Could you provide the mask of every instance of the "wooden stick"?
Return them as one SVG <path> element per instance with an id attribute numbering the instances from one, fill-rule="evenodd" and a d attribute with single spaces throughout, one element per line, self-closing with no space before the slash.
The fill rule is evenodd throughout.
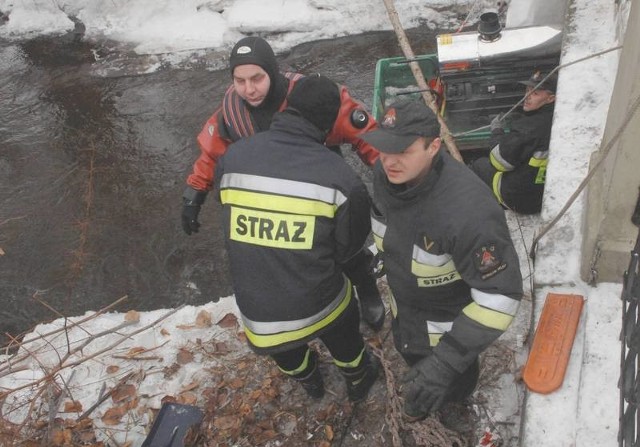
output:
<path id="1" fill-rule="evenodd" d="M 406 59 L 409 61 L 409 65 L 420 90 L 423 99 L 427 105 L 434 113 L 438 119 L 441 127 L 441 135 L 450 154 L 458 161 L 463 162 L 463 159 L 455 143 L 446 123 L 440 114 L 435 100 L 426 81 L 421 69 L 419 63 L 415 61 L 415 56 L 400 21 L 392 0 L 383 0 L 388 14 L 397 36 L 398 41 Z"/>

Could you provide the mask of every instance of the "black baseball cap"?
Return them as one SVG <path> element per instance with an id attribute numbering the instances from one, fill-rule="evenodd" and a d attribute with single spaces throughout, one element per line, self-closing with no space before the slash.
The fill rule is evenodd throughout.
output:
<path id="1" fill-rule="evenodd" d="M 545 73 L 539 70 L 537 70 L 532 74 L 528 80 L 518 82 L 521 84 L 530 87 L 536 87 L 549 73 Z M 547 90 L 555 94 L 557 85 L 557 72 L 553 72 L 539 87 L 538 85 L 537 90 Z"/>
<path id="2" fill-rule="evenodd" d="M 390 105 L 384 111 L 383 117 L 378 123 L 378 128 L 365 133 L 360 137 L 381 152 L 394 154 L 403 152 L 420 137 L 440 137 L 440 125 L 434 112 L 421 100 L 401 100 Z"/>

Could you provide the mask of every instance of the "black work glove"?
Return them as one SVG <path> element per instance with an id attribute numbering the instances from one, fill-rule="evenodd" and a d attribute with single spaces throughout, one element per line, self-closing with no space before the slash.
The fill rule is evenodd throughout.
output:
<path id="1" fill-rule="evenodd" d="M 198 232 L 200 225 L 198 221 L 198 217 L 201 207 L 206 197 L 207 191 L 198 191 L 188 186 L 183 195 L 183 205 L 181 217 L 182 219 L 182 225 L 184 232 L 188 235 Z"/>
<path id="2" fill-rule="evenodd" d="M 490 124 L 490 129 L 492 134 L 495 135 L 501 135 L 505 133 L 504 131 L 505 125 L 503 117 L 504 117 L 504 113 L 500 112 L 502 113 L 500 113 L 494 117 Z"/>
<path id="3" fill-rule="evenodd" d="M 430 413 L 439 409 L 443 403 L 450 386 L 459 375 L 453 368 L 440 359 L 434 354 L 433 354 L 417 362 L 407 373 L 404 378 L 405 386 L 405 405 L 404 410 L 406 415 L 412 419 L 421 419 L 425 417 Z"/>

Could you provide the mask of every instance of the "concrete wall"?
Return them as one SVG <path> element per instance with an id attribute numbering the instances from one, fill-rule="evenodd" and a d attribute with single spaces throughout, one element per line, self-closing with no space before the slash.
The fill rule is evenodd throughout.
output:
<path id="1" fill-rule="evenodd" d="M 568 1 L 564 0 L 511 0 L 508 7 L 506 25 L 507 28 L 540 25 L 563 25 L 565 16 L 565 12 Z"/>
<path id="2" fill-rule="evenodd" d="M 640 96 L 640 2 L 628 0 L 619 3 L 618 15 L 628 15 L 626 30 L 621 26 L 617 31 L 625 34 L 618 40 L 624 45 L 621 54 L 602 144 L 599 150 L 592 155 L 590 165 L 592 169 L 598 161 L 604 158 L 600 167 L 589 183 L 585 217 L 586 221 L 582 251 L 581 276 L 584 281 L 621 282 L 623 273 L 628 266 L 629 256 L 639 231 L 630 220 L 638 195 L 640 183 L 640 110 L 636 110 L 630 121 L 615 143 L 610 145 L 631 113 L 631 109 Z M 611 146 L 610 153 L 605 153 L 607 144 Z M 618 22 L 625 23 L 624 16 Z"/>

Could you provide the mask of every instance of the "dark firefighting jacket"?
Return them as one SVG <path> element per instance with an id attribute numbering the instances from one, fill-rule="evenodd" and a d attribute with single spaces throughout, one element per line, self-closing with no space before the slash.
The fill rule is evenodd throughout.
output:
<path id="1" fill-rule="evenodd" d="M 421 183 L 409 189 L 389 183 L 379 162 L 374 166 L 374 207 L 372 211 L 372 230 L 377 248 L 381 254 L 392 297 L 393 328 L 396 346 L 402 353 L 423 356 L 435 353 L 459 372 L 465 371 L 478 355 L 508 328 L 517 311 L 522 294 L 522 282 L 517 255 L 511 240 L 503 211 L 482 182 L 465 165 L 454 160 L 442 150 L 435 157 L 432 169 Z"/>
<path id="2" fill-rule="evenodd" d="M 493 177 L 492 189 L 499 202 L 519 212 L 528 213 L 539 212 L 541 208 L 548 158 L 548 153 L 553 116 L 554 104 L 548 104 L 535 111 L 526 113 L 513 121 L 509 133 L 495 137 L 491 142 L 490 162 L 496 171 Z"/>
<path id="3" fill-rule="evenodd" d="M 217 160 L 224 154 L 231 143 L 266 129 L 261 129 L 257 122 L 252 115 L 255 111 L 237 94 L 232 84 L 227 91 L 221 105 L 206 122 L 197 139 L 201 152 L 199 157 L 194 164 L 192 173 L 187 177 L 187 183 L 196 190 L 207 191 L 211 189 Z M 352 98 L 344 86 L 340 86 L 341 105 L 335 125 L 326 138 L 326 146 L 333 146 L 345 143 L 351 144 L 358 155 L 367 165 L 372 166 L 378 157 L 378 151 L 359 137 L 361 133 L 374 129 L 377 125 L 372 116 L 365 111 L 363 106 Z M 291 91 L 295 83 L 303 75 L 287 73 L 279 81 L 287 83 L 287 91 Z M 359 117 L 367 117 L 362 121 L 367 123 L 362 127 L 357 127 L 352 124 L 352 113 L 358 110 L 366 114 Z M 277 109 L 282 112 L 287 106 L 286 96 Z"/>
<path id="4" fill-rule="evenodd" d="M 353 298 L 350 283 L 343 274 L 340 266 L 362 249 L 370 230 L 370 198 L 364 184 L 342 157 L 328 150 L 322 143 L 324 134 L 309 122 L 292 111 L 275 114 L 270 130 L 235 142 L 220 160 L 216 172 L 216 189 L 223 207 L 223 224 L 236 300 L 250 345 L 259 353 L 272 353 L 286 350 L 314 338 L 331 327 L 341 316 Z"/>

